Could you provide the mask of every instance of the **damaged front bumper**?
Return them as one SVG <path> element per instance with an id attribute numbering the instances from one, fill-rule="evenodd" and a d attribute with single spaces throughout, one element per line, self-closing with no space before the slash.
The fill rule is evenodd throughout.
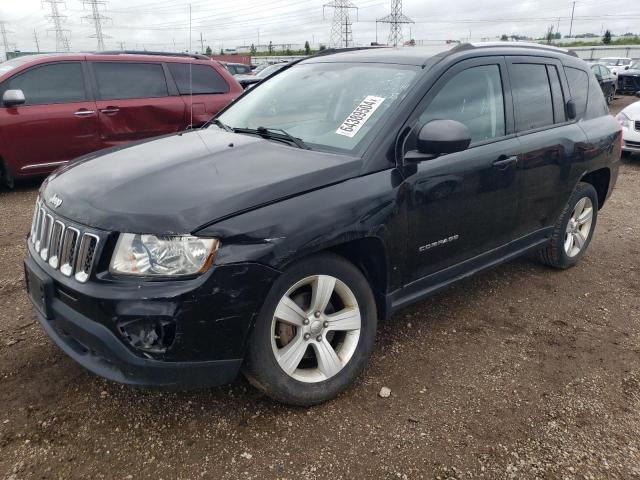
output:
<path id="1" fill-rule="evenodd" d="M 27 288 L 38 317 L 45 331 L 65 353 L 93 373 L 113 381 L 129 385 L 187 388 L 218 385 L 232 381 L 240 370 L 248 337 L 266 294 L 278 272 L 266 266 L 251 263 L 217 266 L 201 277 L 182 281 L 151 281 L 103 279 L 81 284 L 50 270 L 34 255 L 31 249 L 24 263 Z M 131 335 L 130 325 L 160 325 L 173 325 L 166 337 L 157 329 L 150 335 Z"/>

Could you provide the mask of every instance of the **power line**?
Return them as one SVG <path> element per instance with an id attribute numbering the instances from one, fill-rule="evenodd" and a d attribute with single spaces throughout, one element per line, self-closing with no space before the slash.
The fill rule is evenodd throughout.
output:
<path id="1" fill-rule="evenodd" d="M 327 4 L 323 5 L 323 16 L 325 8 L 333 8 L 333 18 L 330 37 L 330 46 L 335 48 L 348 47 L 350 43 L 353 44 L 352 26 L 352 22 L 350 18 L 350 10 L 353 9 L 357 10 L 358 7 L 349 0 L 334 0 Z"/>
<path id="2" fill-rule="evenodd" d="M 3 46 L 5 54 L 5 59 L 8 59 L 8 53 L 11 48 L 8 39 L 8 32 L 6 28 L 7 23 L 3 21 L 0 21 L 0 33 L 2 37 Z"/>
<path id="3" fill-rule="evenodd" d="M 388 42 L 391 45 L 396 46 L 403 43 L 402 25 L 415 23 L 414 21 L 402 13 L 402 0 L 391 0 L 391 13 L 384 17 L 376 20 L 376 23 L 386 23 L 390 24 L 390 30 Z"/>
<path id="4" fill-rule="evenodd" d="M 109 37 L 103 33 L 102 24 L 104 22 L 110 21 L 111 19 L 101 14 L 99 10 L 100 5 L 106 6 L 106 0 L 83 0 L 83 6 L 89 3 L 92 11 L 90 15 L 83 17 L 83 19 L 90 21 L 94 24 L 95 34 L 90 37 L 97 39 L 97 47 L 98 51 L 103 51 L 105 48 L 104 39 Z"/>
<path id="5" fill-rule="evenodd" d="M 61 52 L 70 52 L 70 43 L 67 36 L 64 34 L 69 30 L 63 30 L 62 25 L 63 22 L 66 18 L 66 16 L 60 15 L 58 8 L 58 4 L 63 4 L 65 0 L 42 0 L 42 4 L 50 4 L 51 10 L 51 14 L 46 16 L 53 24 L 53 29 L 56 36 L 56 51 Z"/>

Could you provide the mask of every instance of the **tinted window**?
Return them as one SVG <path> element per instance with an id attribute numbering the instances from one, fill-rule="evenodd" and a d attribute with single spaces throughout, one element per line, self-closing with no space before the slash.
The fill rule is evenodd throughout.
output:
<path id="1" fill-rule="evenodd" d="M 180 63 L 168 64 L 169 69 L 175 80 L 180 94 L 187 95 L 191 93 L 189 79 L 190 77 L 189 68 L 191 68 L 192 90 L 192 94 L 210 94 L 225 93 L 229 92 L 229 86 L 221 75 L 211 66 Z"/>
<path id="2" fill-rule="evenodd" d="M 551 87 L 554 111 L 554 119 L 555 123 L 563 122 L 566 120 L 565 111 L 565 103 L 558 72 L 556 67 L 551 65 L 547 65 L 548 76 Z"/>
<path id="3" fill-rule="evenodd" d="M 247 74 L 251 73 L 251 71 L 250 67 L 243 65 L 236 65 L 236 73 L 241 74 Z"/>
<path id="4" fill-rule="evenodd" d="M 541 64 L 512 64 L 510 70 L 515 113 L 516 131 L 524 131 L 543 127 L 554 123 L 553 106 L 549 79 L 547 73 L 546 66 Z"/>
<path id="5" fill-rule="evenodd" d="M 57 63 L 34 68 L 8 79 L 0 88 L 0 93 L 10 89 L 21 89 L 25 96 L 27 105 L 45 104 L 68 103 L 84 101 L 86 97 L 81 64 L 77 63 Z"/>
<path id="6" fill-rule="evenodd" d="M 164 97 L 168 95 L 167 85 L 163 69 L 160 64 L 140 63 L 97 62 L 93 64 L 98 88 L 98 97 L 103 100 L 141 98 Z"/>
<path id="7" fill-rule="evenodd" d="M 589 81 L 588 102 L 586 116 L 588 118 L 595 118 L 609 114 L 609 110 L 605 100 L 604 95 L 594 75 L 590 75 Z"/>
<path id="8" fill-rule="evenodd" d="M 581 70 L 569 67 L 564 68 L 566 74 L 571 96 L 576 106 L 577 119 L 582 117 L 586 110 L 588 91 L 588 76 L 586 72 Z"/>
<path id="9" fill-rule="evenodd" d="M 505 134 L 504 102 L 499 65 L 488 65 L 484 66 L 473 67 L 456 74 L 437 94 L 420 118 L 420 126 L 433 119 L 444 119 L 455 120 L 465 124 L 470 131 L 473 143 L 506 135 Z"/>

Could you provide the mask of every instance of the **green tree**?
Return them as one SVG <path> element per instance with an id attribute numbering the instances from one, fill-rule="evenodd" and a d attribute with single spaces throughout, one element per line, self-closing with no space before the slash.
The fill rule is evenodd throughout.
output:
<path id="1" fill-rule="evenodd" d="M 306 56 L 311 54 L 311 49 L 310 45 L 308 41 L 305 41 L 304 48 Z"/>
<path id="2" fill-rule="evenodd" d="M 611 31 L 607 29 L 604 34 L 602 41 L 603 43 L 607 45 L 611 43 L 612 37 Z"/>
<path id="3" fill-rule="evenodd" d="M 270 55 L 273 54 L 274 50 L 274 49 L 272 41 L 270 41 L 268 47 L 268 51 Z"/>
<path id="4" fill-rule="evenodd" d="M 207 46 L 205 53 L 207 56 L 211 56 L 212 54 L 212 50 L 210 46 Z"/>
<path id="5" fill-rule="evenodd" d="M 224 51 L 221 47 L 220 51 L 220 55 L 225 55 Z"/>
<path id="6" fill-rule="evenodd" d="M 502 34 L 501 38 L 499 39 L 502 41 L 508 41 L 509 39 L 509 38 L 506 34 Z"/>
<path id="7" fill-rule="evenodd" d="M 319 47 L 319 51 L 323 51 L 326 50 L 326 46 L 322 44 Z"/>
<path id="8" fill-rule="evenodd" d="M 255 44 L 252 43 L 250 49 L 250 53 L 251 55 L 255 55 L 257 53 L 257 49 L 255 45 Z"/>

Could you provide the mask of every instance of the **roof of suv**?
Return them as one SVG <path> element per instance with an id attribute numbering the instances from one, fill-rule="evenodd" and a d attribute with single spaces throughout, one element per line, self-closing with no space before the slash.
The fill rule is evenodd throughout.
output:
<path id="1" fill-rule="evenodd" d="M 520 42 L 504 42 L 499 42 L 466 43 L 454 45 L 448 45 L 405 47 L 396 48 L 388 47 L 353 48 L 354 49 L 333 50 L 320 53 L 305 61 L 324 62 L 363 62 L 390 63 L 422 66 L 428 59 L 437 55 L 444 56 L 462 51 L 474 49 L 492 50 L 494 54 L 505 54 L 516 53 L 515 50 L 526 51 L 530 54 L 534 52 L 543 52 L 576 56 L 574 52 L 566 49 L 534 43 Z"/>

